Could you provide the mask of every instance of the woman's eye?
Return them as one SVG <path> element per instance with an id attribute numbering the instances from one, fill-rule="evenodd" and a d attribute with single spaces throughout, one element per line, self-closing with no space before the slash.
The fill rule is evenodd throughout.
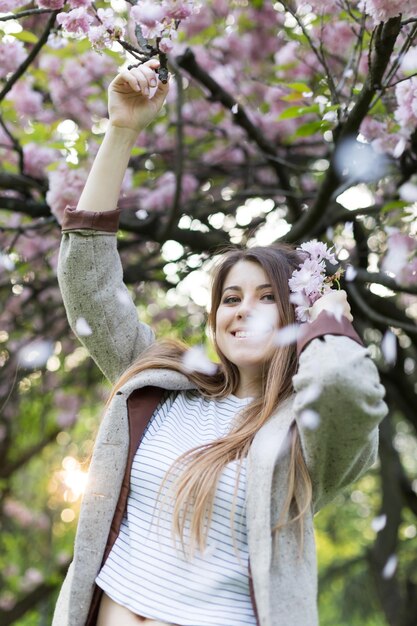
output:
<path id="1" fill-rule="evenodd" d="M 275 298 L 274 294 L 270 293 L 262 296 L 262 299 L 270 301 L 275 302 Z"/>
<path id="2" fill-rule="evenodd" d="M 236 296 L 227 296 L 223 301 L 224 304 L 231 304 L 235 303 L 239 301 L 239 298 Z"/>

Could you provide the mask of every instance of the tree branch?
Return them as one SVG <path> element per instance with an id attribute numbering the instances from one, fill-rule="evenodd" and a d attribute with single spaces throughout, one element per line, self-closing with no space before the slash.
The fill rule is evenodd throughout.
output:
<path id="1" fill-rule="evenodd" d="M 43 33 L 25 60 L 6 83 L 3 89 L 0 93 L 0 102 L 1 102 L 14 85 L 23 74 L 33 61 L 47 41 L 52 28 L 55 22 L 55 18 L 59 11 L 53 11 L 49 20 Z"/>
<path id="2" fill-rule="evenodd" d="M 200 66 L 196 60 L 192 50 L 188 48 L 184 53 L 176 58 L 178 65 L 184 69 L 194 78 L 208 89 L 212 100 L 220 102 L 224 107 L 232 111 L 234 122 L 246 131 L 249 138 L 259 147 L 274 170 L 280 182 L 282 189 L 289 192 L 287 199 L 288 206 L 293 218 L 297 218 L 300 214 L 301 210 L 298 202 L 294 196 L 294 192 L 286 171 L 281 166 L 275 157 L 279 156 L 277 153 L 276 146 L 265 137 L 258 127 L 253 124 L 242 106 L 227 92 Z"/>
<path id="3" fill-rule="evenodd" d="M 363 120 L 368 112 L 374 96 L 380 88 L 383 76 L 389 63 L 395 44 L 401 28 L 401 17 L 394 17 L 387 22 L 379 24 L 374 32 L 375 47 L 370 71 L 358 99 L 343 124 L 334 131 L 337 136 L 337 145 L 350 136 L 356 135 Z M 303 238 L 327 212 L 329 201 L 339 185 L 339 178 L 335 170 L 334 152 L 328 170 L 319 191 L 315 202 L 312 206 L 293 226 L 290 232 L 285 235 L 285 240 L 291 243 L 296 242 Z"/>

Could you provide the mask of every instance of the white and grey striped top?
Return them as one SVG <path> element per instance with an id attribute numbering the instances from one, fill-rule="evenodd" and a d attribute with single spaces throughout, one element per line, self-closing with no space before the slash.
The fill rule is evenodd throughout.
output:
<path id="1" fill-rule="evenodd" d="M 116 602 L 126 607 L 136 614 L 185 626 L 255 626 L 256 622 L 250 597 L 248 573 L 248 557 L 245 512 L 246 467 L 243 462 L 240 474 L 233 515 L 233 532 L 231 528 L 231 516 L 237 473 L 237 463 L 233 462 L 227 465 L 220 478 L 215 498 L 212 521 L 208 535 L 207 547 L 204 553 L 197 551 L 192 559 L 185 557 L 179 543 L 175 548 L 171 533 L 171 519 L 167 502 L 160 508 L 154 509 L 157 495 L 166 471 L 179 455 L 198 445 L 210 443 L 228 433 L 237 412 L 247 404 L 248 400 L 231 396 L 221 399 L 206 399 L 195 391 L 171 392 L 157 408 L 149 423 L 134 459 L 131 472 L 131 482 L 126 515 L 122 523 L 119 535 L 107 560 L 96 579 L 97 584 Z"/>

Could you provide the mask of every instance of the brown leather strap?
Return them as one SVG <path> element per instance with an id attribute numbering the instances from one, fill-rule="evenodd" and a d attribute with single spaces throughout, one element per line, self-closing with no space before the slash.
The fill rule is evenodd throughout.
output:
<path id="1" fill-rule="evenodd" d="M 127 405 L 129 426 L 129 451 L 123 480 L 118 502 L 115 511 L 102 562 L 104 564 L 114 544 L 119 533 L 120 527 L 126 508 L 129 493 L 131 468 L 135 454 L 145 429 L 149 422 L 156 408 L 163 396 L 164 390 L 157 387 L 148 386 L 144 388 L 136 390 L 130 395 L 127 401 Z M 84 626 L 95 626 L 97 620 L 98 612 L 103 591 L 100 587 L 94 585 L 93 595 L 87 620 Z"/>
<path id="2" fill-rule="evenodd" d="M 64 232 L 74 230 L 93 230 L 111 233 L 116 233 L 118 229 L 119 221 L 121 210 L 118 209 L 110 211 L 96 212 L 84 211 L 77 211 L 75 206 L 67 206 L 65 209 L 61 227 L 63 233 Z"/>

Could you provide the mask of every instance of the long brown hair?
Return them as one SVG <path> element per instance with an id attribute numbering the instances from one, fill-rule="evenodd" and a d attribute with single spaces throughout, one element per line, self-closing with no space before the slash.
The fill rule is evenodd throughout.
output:
<path id="1" fill-rule="evenodd" d="M 196 546 L 202 551 L 205 547 L 217 483 L 222 472 L 228 463 L 244 459 L 257 432 L 293 392 L 292 379 L 297 367 L 296 345 L 289 345 L 276 348 L 270 361 L 263 366 L 261 393 L 239 413 L 229 434 L 208 444 L 194 448 L 180 456 L 168 471 L 163 486 L 169 477 L 170 491 L 173 496 L 173 538 L 179 538 L 184 549 L 184 530 L 189 525 L 191 542 L 188 547 L 192 554 Z M 222 354 L 216 343 L 216 313 L 220 302 L 223 285 L 229 271 L 238 262 L 244 260 L 254 262 L 261 266 L 270 280 L 278 309 L 280 327 L 295 323 L 294 306 L 290 303 L 288 281 L 301 260 L 297 252 L 288 245 L 278 244 L 273 246 L 231 249 L 223 253 L 214 268 L 212 279 L 212 297 L 211 308 L 208 318 L 208 326 L 220 360 L 218 371 L 213 375 L 187 371 L 182 363 L 187 347 L 184 343 L 171 339 L 158 341 L 147 348 L 122 376 L 116 384 L 109 399 L 133 376 L 146 369 L 171 369 L 186 375 L 202 395 L 209 397 L 224 397 L 236 392 L 239 382 L 238 368 Z M 299 522 L 300 538 L 303 534 L 303 518 L 311 503 L 311 482 L 302 453 L 297 429 L 293 427 L 290 434 L 290 459 L 287 497 L 274 530 L 278 530 L 286 523 Z"/>

